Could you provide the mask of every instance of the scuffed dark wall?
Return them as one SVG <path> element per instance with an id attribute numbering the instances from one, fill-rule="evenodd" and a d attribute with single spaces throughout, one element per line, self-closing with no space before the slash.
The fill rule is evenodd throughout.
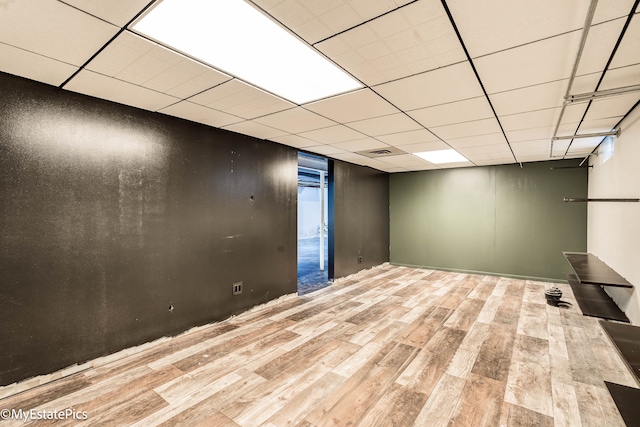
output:
<path id="1" fill-rule="evenodd" d="M 296 290 L 296 235 L 297 151 L 284 146 L 56 89 L 42 84 L 0 73 L 0 306 L 0 386 L 42 374 L 229 316 Z M 232 283 L 244 281 L 244 294 L 232 297 Z"/>
<path id="2" fill-rule="evenodd" d="M 334 277 L 339 278 L 389 261 L 389 174 L 369 168 L 335 160 L 333 164 L 333 181 L 330 185 L 330 191 L 333 190 L 334 200 L 332 212 L 334 220 L 333 247 Z"/>

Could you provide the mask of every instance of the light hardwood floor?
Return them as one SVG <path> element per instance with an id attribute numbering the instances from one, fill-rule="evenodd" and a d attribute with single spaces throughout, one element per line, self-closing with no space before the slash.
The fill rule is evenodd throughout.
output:
<path id="1" fill-rule="evenodd" d="M 595 319 L 582 316 L 578 308 L 562 309 L 545 304 L 544 291 L 548 283 L 384 265 L 337 281 L 334 285 L 306 296 L 286 299 L 160 343 L 129 356 L 0 400 L 0 408 L 87 411 L 87 421 L 56 421 L 55 425 L 99 425 L 274 426 L 585 426 L 625 426 L 602 380 L 638 387 L 634 379 Z M 560 284 L 565 300 L 573 301 L 570 287 Z M 0 425 L 25 425 L 20 421 L 8 420 Z"/>

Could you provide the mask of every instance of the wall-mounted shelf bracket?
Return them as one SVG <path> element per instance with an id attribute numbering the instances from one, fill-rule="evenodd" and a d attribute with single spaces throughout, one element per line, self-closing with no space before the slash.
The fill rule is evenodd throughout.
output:
<path id="1" fill-rule="evenodd" d="M 620 129 L 616 129 L 613 131 L 607 132 L 603 132 L 584 134 L 571 135 L 563 136 L 556 136 L 551 139 L 555 141 L 560 140 L 572 139 L 587 138 L 598 137 L 613 136 L 617 137 L 620 133 Z"/>
<path id="2" fill-rule="evenodd" d="M 631 85 L 633 86 L 628 86 L 592 92 L 578 94 L 565 96 L 565 105 L 586 102 L 597 99 L 609 97 L 622 95 L 632 93 L 640 91 L 640 85 Z"/>
<path id="3" fill-rule="evenodd" d="M 566 202 L 640 202 L 640 199 L 635 198 L 564 198 L 563 201 Z"/>
<path id="4" fill-rule="evenodd" d="M 570 169 L 580 169 L 584 167 L 580 166 L 562 166 L 560 167 L 550 167 L 551 170 Z M 593 165 L 589 165 L 584 168 L 593 168 Z"/>

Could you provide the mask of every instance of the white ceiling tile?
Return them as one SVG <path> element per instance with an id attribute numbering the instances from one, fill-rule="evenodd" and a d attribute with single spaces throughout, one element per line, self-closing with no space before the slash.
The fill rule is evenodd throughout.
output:
<path id="1" fill-rule="evenodd" d="M 398 110 L 370 89 L 366 88 L 353 92 L 329 98 L 309 104 L 304 105 L 304 108 L 308 109 L 342 124 L 359 120 L 392 114 L 398 112 Z"/>
<path id="2" fill-rule="evenodd" d="M 295 105 L 289 102 L 235 79 L 234 79 L 194 96 L 189 99 L 192 102 L 196 103 L 221 111 L 249 119 L 273 113 L 294 107 Z"/>
<path id="3" fill-rule="evenodd" d="M 568 83 L 567 79 L 558 81 L 489 95 L 493 106 L 499 117 L 512 114 L 541 110 L 562 106 Z M 599 79 L 599 74 L 594 74 L 587 76 L 577 78 L 574 87 L 578 88 L 583 92 L 589 92 L 594 90 Z M 581 93 L 576 91 L 572 91 L 572 93 Z"/>
<path id="4" fill-rule="evenodd" d="M 206 107 L 186 101 L 182 101 L 161 109 L 159 112 L 173 116 L 200 123 L 215 127 L 221 127 L 227 125 L 244 121 L 244 119 Z"/>
<path id="5" fill-rule="evenodd" d="M 596 85 L 598 80 L 600 79 L 601 73 L 599 72 L 597 73 L 587 74 L 576 77 L 573 82 L 570 94 L 573 94 L 587 92 L 595 90 Z M 565 92 L 568 85 L 568 79 L 565 82 Z"/>
<path id="6" fill-rule="evenodd" d="M 442 169 L 450 169 L 464 167 L 473 167 L 475 163 L 469 162 L 459 162 L 457 163 L 445 163 L 438 166 Z"/>
<path id="7" fill-rule="evenodd" d="M 82 65 L 99 49 L 104 45 L 118 32 L 119 28 L 55 0 L 31 0 L 29 1 L 9 1 L 0 6 L 0 39 L 3 43 L 70 64 L 78 66 Z"/>
<path id="8" fill-rule="evenodd" d="M 231 79 L 231 77 L 203 65 L 187 58 L 154 78 L 146 82 L 144 86 L 181 98 L 186 99 L 205 90 L 216 86 Z"/>
<path id="9" fill-rule="evenodd" d="M 348 36 L 341 37 L 340 35 L 332 37 L 331 39 L 335 39 L 342 40 L 347 47 L 348 45 L 350 49 L 356 49 L 361 48 L 378 41 L 378 36 L 370 25 L 360 25 L 348 31 Z M 316 46 L 322 51 L 324 41 Z"/>
<path id="10" fill-rule="evenodd" d="M 275 4 L 262 0 L 255 0 L 254 3 L 263 9 L 287 27 L 294 31 L 307 22 L 314 20 L 315 16 L 299 1 L 288 0 L 280 1 Z"/>
<path id="11" fill-rule="evenodd" d="M 155 43 L 129 32 L 125 31 L 114 40 L 98 55 L 87 65 L 86 69 L 110 76 L 116 76 L 123 71 L 150 52 L 159 46 Z"/>
<path id="12" fill-rule="evenodd" d="M 592 101 L 591 105 L 584 120 L 590 120 L 622 116 L 626 115 L 640 99 L 640 92 L 637 92 L 629 94 L 606 98 L 602 98 Z"/>
<path id="13" fill-rule="evenodd" d="M 521 142 L 511 143 L 511 146 L 514 152 L 518 159 L 525 158 L 529 159 L 533 157 L 542 158 L 549 158 L 549 152 L 551 144 L 549 139 L 543 139 L 541 140 L 536 140 Z"/>
<path id="14" fill-rule="evenodd" d="M 83 70 L 74 77 L 65 87 L 65 89 L 76 92 L 139 108 L 151 111 L 156 111 L 161 109 L 178 101 L 177 98 L 106 76 L 86 70 Z"/>
<path id="15" fill-rule="evenodd" d="M 587 103 L 577 103 L 572 105 L 568 105 L 565 109 L 561 122 L 561 125 L 572 125 L 580 121 L 583 117 L 587 107 Z M 558 123 L 555 120 L 554 125 Z"/>
<path id="16" fill-rule="evenodd" d="M 261 139 L 270 139 L 281 136 L 286 135 L 286 132 L 283 132 L 280 130 L 251 121 L 246 121 L 237 123 L 222 127 L 228 130 L 246 135 L 252 136 Z"/>
<path id="17" fill-rule="evenodd" d="M 344 4 L 319 16 L 320 21 L 330 30 L 334 33 L 342 31 L 347 28 L 349 28 L 361 22 L 361 18 L 354 9 L 352 9 L 349 4 Z"/>
<path id="18" fill-rule="evenodd" d="M 301 137 L 297 135 L 285 135 L 283 136 L 268 138 L 272 141 L 297 148 L 302 148 L 314 146 L 318 146 L 318 142 Z"/>
<path id="19" fill-rule="evenodd" d="M 522 46 L 475 59 L 474 63 L 487 92 L 492 93 L 520 88 L 569 78 L 572 70 L 579 44 L 581 33 L 576 31 Z"/>
<path id="20" fill-rule="evenodd" d="M 340 160 L 357 164 L 362 164 L 369 159 L 368 157 L 353 153 L 345 152 L 346 153 L 342 153 L 331 155 L 331 157 Z"/>
<path id="21" fill-rule="evenodd" d="M 286 0 L 274 2 L 269 0 L 253 0 L 253 2 L 308 42 L 312 44 L 352 27 L 388 12 L 412 0 L 378 0 L 374 1 L 368 0 L 335 0 L 318 2 L 314 0 Z"/>
<path id="22" fill-rule="evenodd" d="M 491 157 L 495 158 L 512 156 L 511 151 L 508 144 L 507 145 L 504 141 L 499 143 L 486 145 L 471 146 L 456 148 L 456 150 L 465 155 L 474 155 L 484 157 Z"/>
<path id="23" fill-rule="evenodd" d="M 499 116 L 500 123 L 501 123 L 505 132 L 510 131 L 533 128 L 552 125 L 558 120 L 561 111 L 561 107 L 557 107 L 523 113 Z"/>
<path id="24" fill-rule="evenodd" d="M 334 144 L 363 138 L 363 134 L 342 125 L 335 126 L 324 128 L 302 133 L 299 135 L 305 138 L 328 144 Z"/>
<path id="25" fill-rule="evenodd" d="M 369 85 L 373 85 L 459 62 L 464 61 L 466 57 L 453 28 L 440 3 L 434 0 L 425 0 L 413 3 L 342 33 L 315 45 L 319 50 L 329 56 L 340 65 L 346 68 L 356 77 Z M 343 50 L 348 45 L 349 51 Z"/>
<path id="26" fill-rule="evenodd" d="M 495 164 L 496 161 L 495 158 L 488 155 L 481 155 L 475 154 L 473 155 L 464 155 L 468 160 L 468 161 L 473 163 L 473 165 L 478 166 L 490 164 Z M 505 163 L 500 156 L 497 158 L 503 163 Z M 510 162 L 513 163 L 514 159 L 512 155 Z"/>
<path id="27" fill-rule="evenodd" d="M 569 147 L 568 152 L 570 154 L 587 154 L 592 152 L 600 143 L 603 139 L 603 137 L 599 137 L 595 138 L 585 138 L 573 140 L 573 141 Z"/>
<path id="28" fill-rule="evenodd" d="M 429 142 L 440 141 L 437 137 L 427 130 L 425 129 L 421 129 L 419 130 L 411 131 L 379 136 L 376 139 L 380 140 L 390 145 L 397 146 L 403 146 L 403 145 L 420 143 Z"/>
<path id="29" fill-rule="evenodd" d="M 610 66 L 612 68 L 617 68 L 628 65 L 636 64 L 640 64 L 640 18 L 638 15 L 634 15 L 615 55 Z"/>
<path id="30" fill-rule="evenodd" d="M 134 18 L 138 13 L 144 9 L 150 0 L 63 0 L 67 3 L 118 26 L 122 27 Z"/>
<path id="31" fill-rule="evenodd" d="M 508 145 L 506 144 L 496 144 L 492 145 L 488 145 L 460 148 L 456 150 L 469 160 L 478 165 L 483 164 L 510 163 L 515 161 L 514 157 Z"/>
<path id="32" fill-rule="evenodd" d="M 413 144 L 409 144 L 400 146 L 399 148 L 406 152 L 411 153 L 415 153 L 420 152 L 442 150 L 449 149 L 452 147 L 441 141 L 434 141 L 432 142 L 428 142 Z"/>
<path id="33" fill-rule="evenodd" d="M 634 0 L 620 0 L 612 2 L 599 2 L 597 6 L 593 21 L 594 24 L 622 17 L 627 17 L 627 16 L 631 10 Z"/>
<path id="34" fill-rule="evenodd" d="M 517 142 L 547 139 L 551 139 L 553 136 L 556 124 L 550 122 L 549 125 L 545 126 L 516 130 L 504 131 L 510 143 Z M 567 124 L 560 126 L 559 131 L 573 132 L 578 125 L 578 122 L 571 124 Z"/>
<path id="35" fill-rule="evenodd" d="M 507 137 L 511 143 L 546 139 L 549 140 L 553 137 L 555 129 L 555 124 L 550 126 L 526 129 L 514 131 L 505 131 Z M 570 124 L 563 124 L 558 129 L 558 136 L 570 134 L 573 134 L 579 123 L 572 123 Z"/>
<path id="36" fill-rule="evenodd" d="M 427 128 L 466 122 L 494 117 L 492 110 L 486 98 L 484 96 L 465 100 L 411 111 L 407 113 Z"/>
<path id="37" fill-rule="evenodd" d="M 355 152 L 360 151 L 377 149 L 389 147 L 389 145 L 372 138 L 364 138 L 351 141 L 335 144 L 334 146 L 343 150 L 348 151 Z"/>
<path id="38" fill-rule="evenodd" d="M 231 79 L 230 77 L 146 39 L 129 32 L 123 32 L 88 64 L 86 69 L 184 99 Z"/>
<path id="39" fill-rule="evenodd" d="M 478 97 L 484 95 L 474 72 L 467 61 L 460 63 L 377 86 L 373 89 L 399 108 L 406 110 L 413 110 L 456 101 Z"/>
<path id="40" fill-rule="evenodd" d="M 522 163 L 525 168 L 527 163 L 531 163 L 543 161 L 556 160 L 549 157 L 547 152 L 547 155 L 540 155 L 520 156 L 518 157 L 518 161 Z"/>
<path id="41" fill-rule="evenodd" d="M 562 109 L 561 107 L 547 109 L 508 115 L 498 117 L 505 131 L 511 131 L 535 128 L 556 125 Z M 576 123 L 581 120 L 586 108 L 586 104 L 576 104 L 567 107 L 563 115 L 563 123 Z"/>
<path id="42" fill-rule="evenodd" d="M 436 170 L 441 169 L 441 168 L 435 165 L 425 162 L 425 164 L 418 166 L 414 166 L 410 168 L 404 168 L 408 171 L 417 171 Z"/>
<path id="43" fill-rule="evenodd" d="M 333 37 L 323 42 L 323 50 L 324 54 L 333 59 L 341 55 L 350 53 L 352 47 L 348 44 L 341 38 L 337 37 Z M 369 34 L 374 35 L 369 30 Z"/>
<path id="44" fill-rule="evenodd" d="M 587 1 L 571 0 L 560 2 L 553 0 L 541 0 L 532 2 L 501 0 L 487 0 L 480 2 L 470 2 L 463 0 L 448 0 L 447 2 L 467 48 L 473 58 L 535 41 L 582 28 L 589 5 Z"/>
<path id="45" fill-rule="evenodd" d="M 355 122 L 348 123 L 347 126 L 369 136 L 375 136 L 396 133 L 422 129 L 421 126 L 403 113 L 399 113 Z"/>
<path id="46" fill-rule="evenodd" d="M 552 150 L 552 154 L 549 158 L 562 158 L 565 154 L 570 144 L 570 140 L 559 140 L 553 142 Z"/>
<path id="47" fill-rule="evenodd" d="M 504 137 L 503 133 L 491 133 L 491 134 L 451 139 L 447 140 L 447 143 L 452 147 L 456 149 L 466 148 L 487 145 L 507 145 L 507 142 Z"/>
<path id="48" fill-rule="evenodd" d="M 433 133 L 446 141 L 450 139 L 484 135 L 501 132 L 500 126 L 495 118 L 479 120 L 469 122 L 430 128 Z"/>
<path id="49" fill-rule="evenodd" d="M 405 167 L 422 166 L 426 164 L 431 165 L 431 163 L 412 154 L 403 154 L 397 155 L 384 157 L 380 157 L 379 160 L 392 165 Z"/>
<path id="50" fill-rule="evenodd" d="M 298 36 L 304 35 L 303 39 L 312 44 L 327 37 L 326 34 L 332 34 L 331 30 L 323 23 L 319 20 L 312 20 L 303 24 L 297 28 L 295 32 Z"/>
<path id="51" fill-rule="evenodd" d="M 577 134 L 584 134 L 600 132 L 607 132 L 612 131 L 614 127 L 623 117 L 622 115 L 618 117 L 612 117 L 597 119 L 586 119 L 581 123 L 579 128 Z"/>
<path id="52" fill-rule="evenodd" d="M 397 173 L 406 172 L 409 170 L 408 169 L 400 167 L 396 167 L 389 164 L 387 167 L 384 167 L 380 170 L 382 170 L 389 173 Z"/>
<path id="53" fill-rule="evenodd" d="M 317 146 L 306 147 L 305 149 L 306 151 L 310 151 L 318 154 L 329 155 L 342 154 L 347 152 L 346 150 L 342 150 L 334 146 L 328 145 L 315 145 Z"/>
<path id="54" fill-rule="evenodd" d="M 597 83 L 600 79 L 601 73 L 594 73 L 590 74 L 585 74 L 581 76 L 576 76 L 571 87 L 571 95 L 576 93 L 589 92 L 595 90 Z M 569 84 L 569 80 L 565 80 L 565 91 Z"/>
<path id="55" fill-rule="evenodd" d="M 412 2 L 414 0 L 341 0 L 348 2 L 365 21 L 374 17 L 379 16 L 397 7 L 400 7 Z"/>
<path id="56" fill-rule="evenodd" d="M 295 134 L 335 125 L 336 123 L 328 119 L 300 107 L 295 108 L 260 117 L 254 120 L 259 123 L 285 131 L 288 133 Z"/>
<path id="57" fill-rule="evenodd" d="M 20 76 L 52 85 L 59 86 L 77 70 L 77 67 L 24 50 L 0 42 L 0 71 Z"/>
<path id="58" fill-rule="evenodd" d="M 512 163 L 510 151 L 466 57 L 440 0 L 251 0 L 307 41 L 355 76 L 372 87 L 299 106 L 219 72 L 207 66 L 126 31 L 103 49 L 104 45 L 147 4 L 148 0 L 15 0 L 0 6 L 0 70 L 58 86 L 92 55 L 98 53 L 85 70 L 71 81 L 68 89 L 118 102 L 240 132 L 299 148 L 312 148 L 323 154 L 383 170 L 398 171 L 440 168 L 410 156 L 401 167 L 351 152 L 393 146 L 403 151 L 416 152 L 457 147 L 477 165 Z M 560 4 L 547 0 L 534 4 L 504 0 L 488 0 L 481 5 L 455 0 L 446 0 L 466 44 L 519 161 L 546 160 L 574 58 L 588 1 L 573 0 Z M 570 94 L 592 92 L 634 0 L 618 0 L 599 3 L 578 74 Z M 634 17 L 599 90 L 640 84 L 640 18 Z M 594 101 L 578 133 L 610 129 L 640 98 L 637 94 Z M 567 106 L 558 135 L 575 134 L 587 103 Z M 589 150 L 591 142 L 578 140 L 566 156 L 579 157 Z M 558 141 L 555 152 L 562 156 L 569 144 Z M 467 162 L 446 168 L 473 165 Z"/>
<path id="59" fill-rule="evenodd" d="M 618 88 L 626 86 L 639 85 L 640 83 L 640 64 L 627 66 L 621 68 L 609 69 L 605 75 L 601 84 L 598 90 L 604 90 Z"/>
<path id="60" fill-rule="evenodd" d="M 376 159 L 371 158 L 363 161 L 362 165 L 371 167 L 379 170 L 386 171 L 389 169 L 393 168 L 394 166 Z"/>
<path id="61" fill-rule="evenodd" d="M 174 67 L 185 59 L 183 56 L 179 55 L 175 52 L 161 46 L 152 44 L 154 47 L 144 54 L 137 56 L 136 61 L 113 76 L 119 79 L 127 81 L 135 84 L 142 85 L 168 70 Z M 129 32 L 128 37 L 138 37 Z M 147 40 L 142 39 L 143 42 Z"/>
<path id="62" fill-rule="evenodd" d="M 577 75 L 582 75 L 597 72 L 602 72 L 605 68 L 611 53 L 617 42 L 621 31 L 627 18 L 618 18 L 618 19 L 597 25 L 593 25 L 590 29 L 579 64 Z"/>
<path id="63" fill-rule="evenodd" d="M 513 158 L 513 156 L 509 157 L 499 158 L 493 158 L 481 160 L 474 160 L 474 163 L 478 166 L 489 166 L 496 165 L 511 164 L 516 163 Z"/>
<path id="64" fill-rule="evenodd" d="M 449 0 L 447 2 L 467 48 L 473 58 L 514 47 L 582 28 L 588 10 L 589 2 L 577 0 L 566 1 L 559 3 L 553 0 L 545 0 L 533 2 L 516 2 L 505 0 L 492 0 L 470 3 L 464 0 Z M 598 2 L 593 22 L 595 24 L 626 16 L 634 0 L 622 0 L 610 2 Z"/>

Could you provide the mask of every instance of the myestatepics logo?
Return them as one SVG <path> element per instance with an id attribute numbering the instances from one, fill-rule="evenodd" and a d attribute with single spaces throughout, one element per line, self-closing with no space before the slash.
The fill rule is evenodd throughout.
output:
<path id="1" fill-rule="evenodd" d="M 4 409 L 0 410 L 0 419 L 5 420 L 13 419 L 17 420 L 21 420 L 25 422 L 41 420 L 66 420 L 70 419 L 79 420 L 88 420 L 88 413 L 85 411 L 78 412 L 71 408 L 66 409 L 61 411 L 49 410 L 38 410 L 32 409 L 26 411 L 22 409 Z"/>

